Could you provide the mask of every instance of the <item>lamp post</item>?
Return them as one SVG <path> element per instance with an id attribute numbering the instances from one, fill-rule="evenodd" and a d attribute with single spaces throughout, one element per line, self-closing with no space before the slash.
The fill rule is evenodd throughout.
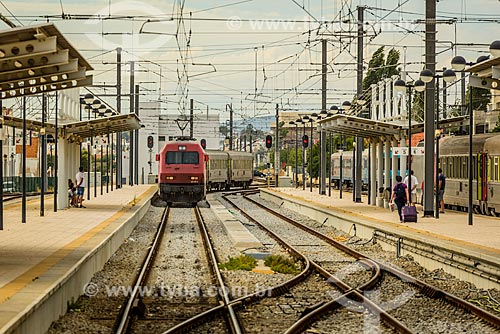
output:
<path id="1" fill-rule="evenodd" d="M 354 203 L 361 203 L 361 195 L 363 188 L 363 156 L 364 142 L 363 137 L 357 135 L 356 140 L 356 165 L 357 167 L 355 171 L 355 176 L 353 176 L 354 180 L 357 180 L 354 185 Z M 367 101 L 360 96 L 358 96 L 356 102 L 360 107 L 359 112 L 355 115 L 358 117 L 364 117 L 363 113 L 364 107 Z"/>
<path id="2" fill-rule="evenodd" d="M 331 158 L 331 157 L 333 153 L 333 144 L 334 146 L 333 139 L 333 134 L 334 133 L 330 132 L 330 151 L 327 158 L 329 159 L 329 176 L 328 174 L 329 182 L 329 198 L 331 195 L 331 190 L 332 184 L 331 179 L 332 181 L 333 167 L 333 162 Z M 334 113 L 338 113 L 338 109 L 339 110 L 337 106 L 331 106 L 330 108 L 330 112 L 328 112 L 327 117 L 331 117 Z"/>
<path id="3" fill-rule="evenodd" d="M 82 108 L 85 108 L 86 112 L 88 112 L 88 120 L 90 120 L 90 116 L 91 104 L 94 99 L 93 95 L 89 93 L 87 93 L 81 98 L 80 99 L 80 121 L 83 120 L 82 113 Z M 80 143 L 80 165 L 82 165 L 82 146 Z"/>
<path id="4" fill-rule="evenodd" d="M 326 161 L 327 145 L 327 138 L 326 133 L 320 125 L 319 137 L 320 147 L 320 155 L 319 163 L 320 161 L 319 170 L 319 195 L 326 195 L 326 184 L 325 179 L 327 166 Z M 328 117 L 328 113 L 325 108 L 317 115 L 317 120 Z"/>
<path id="5" fill-rule="evenodd" d="M 356 199 L 356 193 L 355 189 L 356 179 L 356 175 L 355 171 L 356 167 L 356 161 L 354 153 L 354 149 L 357 149 L 354 144 L 353 148 L 352 167 L 352 172 L 353 192 L 353 200 L 355 203 Z M 342 113 L 347 113 L 351 108 L 351 102 L 348 101 L 344 101 L 342 104 Z"/>
<path id="6" fill-rule="evenodd" d="M 310 127 L 311 129 L 311 133 L 309 143 L 310 149 L 309 164 L 309 168 L 310 188 L 310 192 L 312 192 L 313 185 L 312 178 L 312 168 L 313 156 L 312 158 L 313 152 L 313 125 L 314 121 L 313 117 L 317 117 L 317 114 L 312 112 L 311 117 L 309 117 L 309 122 L 311 123 Z"/>
<path id="7" fill-rule="evenodd" d="M 298 186 L 298 122 L 292 121 L 290 121 L 289 124 L 291 125 L 295 125 L 295 174 L 294 180 L 296 189 Z"/>
<path id="8" fill-rule="evenodd" d="M 435 77 L 437 84 L 436 83 L 437 90 L 436 88 L 437 94 L 436 95 L 437 99 L 436 104 L 436 121 L 434 131 L 439 129 L 439 79 L 443 78 L 446 83 L 450 83 L 456 80 L 456 76 L 454 70 L 446 70 L 440 71 L 444 74 L 438 75 L 428 69 L 424 69 L 420 74 L 420 78 L 425 84 L 430 83 Z M 437 188 L 438 184 L 439 154 L 439 136 L 436 136 L 435 143 L 435 182 L 436 186 L 435 199 L 435 218 L 439 218 L 439 192 Z M 425 187 L 424 190 L 424 199 L 426 194 L 430 194 L 429 188 Z"/>
<path id="9" fill-rule="evenodd" d="M 473 168 L 474 167 L 473 160 L 473 155 L 472 148 L 473 150 L 474 118 L 474 114 L 472 97 L 472 89 L 473 85 L 469 79 L 469 139 L 468 172 L 468 225 L 473 226 Z M 484 57 L 480 57 L 476 62 L 467 62 L 465 58 L 461 56 L 456 56 L 452 59 L 451 63 L 453 70 L 459 72 L 463 72 L 466 66 L 471 66 L 476 64 L 476 63 L 484 61 Z M 495 57 L 500 57 L 500 41 L 498 40 L 490 43 L 490 53 Z"/>
<path id="10" fill-rule="evenodd" d="M 302 166 L 302 174 L 303 190 L 305 190 L 306 180 L 305 172 L 306 156 L 306 147 L 303 146 Z M 303 125 L 303 137 L 307 136 L 306 135 L 306 129 L 305 125 L 309 122 L 309 116 L 307 115 L 299 115 L 301 114 L 298 115 L 302 118 L 297 119 L 296 123 L 302 123 Z"/>
<path id="11" fill-rule="evenodd" d="M 412 89 L 414 89 L 418 92 L 423 92 L 425 89 L 425 84 L 421 79 L 417 80 L 413 83 L 407 83 L 401 79 L 394 82 L 394 88 L 397 92 L 401 93 L 405 93 L 405 91 L 408 91 L 408 104 L 407 108 L 408 124 L 408 158 L 407 163 L 408 187 L 410 195 L 410 204 L 411 202 L 411 198 L 412 180 L 411 176 L 412 154 L 412 146 L 411 140 L 412 134 L 411 130 L 412 122 L 411 116 L 412 102 Z"/>

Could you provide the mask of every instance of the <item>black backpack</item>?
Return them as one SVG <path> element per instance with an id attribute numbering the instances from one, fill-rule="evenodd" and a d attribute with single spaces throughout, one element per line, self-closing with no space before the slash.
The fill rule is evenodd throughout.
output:
<path id="1" fill-rule="evenodd" d="M 406 202 L 406 194 L 405 189 L 401 183 L 397 185 L 396 184 L 395 193 L 395 200 L 397 200 L 399 202 Z"/>

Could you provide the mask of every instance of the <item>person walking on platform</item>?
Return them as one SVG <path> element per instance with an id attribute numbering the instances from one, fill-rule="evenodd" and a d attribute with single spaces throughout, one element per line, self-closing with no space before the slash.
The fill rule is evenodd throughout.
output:
<path id="1" fill-rule="evenodd" d="M 412 178 L 410 178 L 407 176 L 405 177 L 404 182 L 407 186 L 409 190 L 410 188 L 411 197 L 410 201 L 411 205 L 415 206 L 417 201 L 417 191 L 416 191 L 418 183 L 418 179 L 414 176 L 414 172 L 412 169 L 410 173 L 411 177 Z M 409 185 L 409 179 L 412 179 L 411 180 L 411 188 Z"/>
<path id="2" fill-rule="evenodd" d="M 76 189 L 77 200 L 76 205 L 77 203 L 77 207 L 84 208 L 86 207 L 81 203 L 83 202 L 84 190 L 84 178 L 83 167 L 79 167 L 79 171 L 76 175 L 76 183 L 77 191 Z"/>
<path id="3" fill-rule="evenodd" d="M 408 189 L 406 184 L 402 182 L 402 177 L 399 175 L 395 177 L 397 182 L 394 186 L 391 198 L 391 202 L 396 204 L 398 211 L 399 218 L 401 223 L 403 222 L 402 215 L 402 209 L 405 204 L 408 204 L 408 197 L 409 199 Z"/>
<path id="4" fill-rule="evenodd" d="M 446 183 L 446 179 L 443 173 L 441 168 L 438 168 L 438 181 L 437 190 L 438 198 L 440 205 L 440 213 L 444 213 L 444 194 Z"/>

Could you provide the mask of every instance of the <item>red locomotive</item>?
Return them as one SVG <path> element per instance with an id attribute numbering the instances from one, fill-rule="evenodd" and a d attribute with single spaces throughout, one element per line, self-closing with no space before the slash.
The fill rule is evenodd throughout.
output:
<path id="1" fill-rule="evenodd" d="M 159 154 L 159 189 L 161 198 L 170 205 L 174 202 L 192 203 L 194 205 L 198 202 L 205 199 L 206 193 L 206 167 L 205 162 L 209 159 L 202 147 L 197 141 L 181 138 L 180 140 L 167 142 Z"/>

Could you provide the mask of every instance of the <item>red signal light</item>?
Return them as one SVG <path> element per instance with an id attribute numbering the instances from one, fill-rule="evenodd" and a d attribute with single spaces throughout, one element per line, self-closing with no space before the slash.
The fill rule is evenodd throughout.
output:
<path id="1" fill-rule="evenodd" d="M 272 147 L 272 137 L 271 135 L 267 135 L 266 138 L 266 148 L 268 148 L 268 149 Z"/>
<path id="2" fill-rule="evenodd" d="M 305 135 L 302 137 L 303 147 L 306 148 L 309 146 L 308 142 L 309 144 L 309 139 L 307 135 Z"/>

